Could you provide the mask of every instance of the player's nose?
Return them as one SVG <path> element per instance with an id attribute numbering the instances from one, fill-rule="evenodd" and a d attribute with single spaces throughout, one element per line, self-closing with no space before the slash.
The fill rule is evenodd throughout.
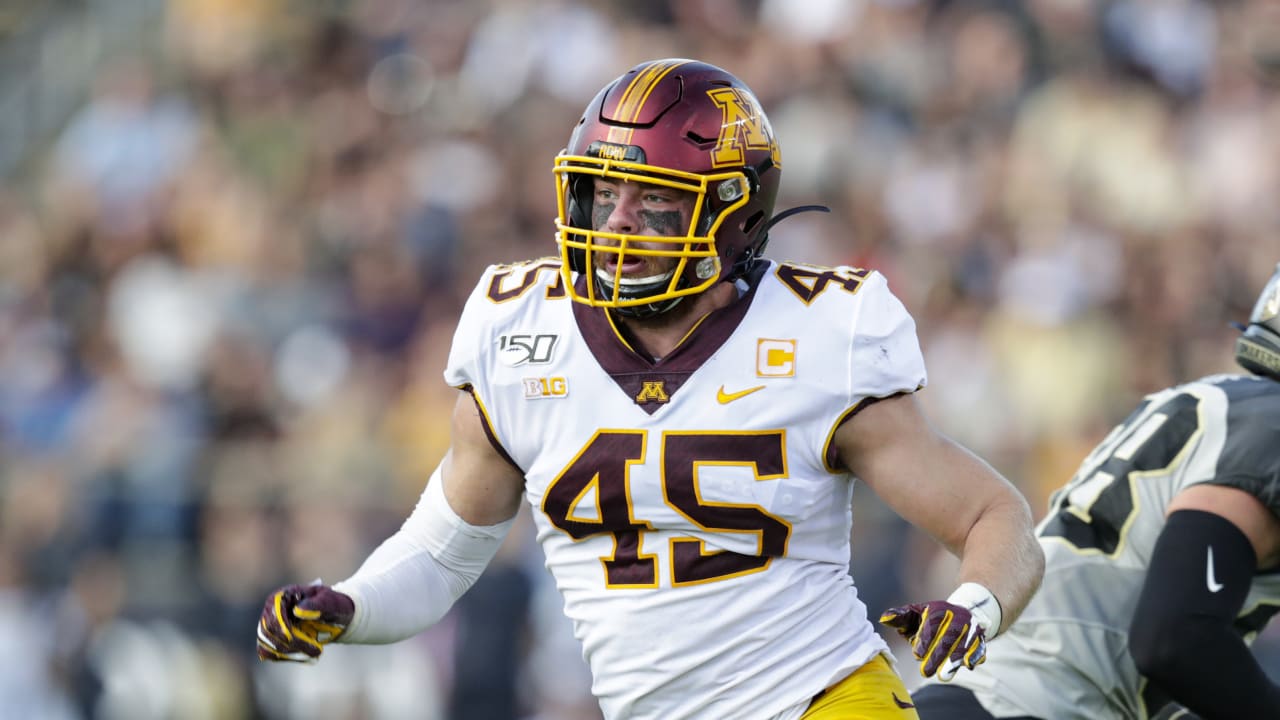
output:
<path id="1" fill-rule="evenodd" d="M 634 233 L 639 229 L 640 225 L 638 212 L 641 206 L 638 196 L 632 193 L 622 192 L 617 199 L 606 221 L 604 229 L 609 232 L 622 233 Z"/>

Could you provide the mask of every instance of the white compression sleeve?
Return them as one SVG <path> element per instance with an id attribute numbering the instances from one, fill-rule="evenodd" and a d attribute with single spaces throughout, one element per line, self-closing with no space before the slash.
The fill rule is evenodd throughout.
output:
<path id="1" fill-rule="evenodd" d="M 515 519 L 491 526 L 474 526 L 459 517 L 448 504 L 443 489 L 442 473 L 439 466 L 431 477 L 415 509 L 399 530 L 373 551 L 353 576 L 334 585 L 334 589 L 352 596 L 355 608 L 353 619 L 337 641 L 344 643 L 390 643 L 411 637 L 438 621 L 481 574 L 496 552 Z"/>

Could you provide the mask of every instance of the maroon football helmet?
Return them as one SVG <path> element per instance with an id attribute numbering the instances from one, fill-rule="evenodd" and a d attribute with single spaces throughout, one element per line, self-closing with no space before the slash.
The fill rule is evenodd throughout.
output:
<path id="1" fill-rule="evenodd" d="M 638 317 L 666 312 L 683 298 L 744 273 L 763 250 L 780 181 L 780 149 L 768 120 L 751 89 L 719 67 L 687 59 L 665 59 L 640 64 L 606 86 L 587 106 L 565 149 L 556 158 L 554 168 L 558 197 L 557 235 L 567 287 L 573 300 Z M 657 237 L 598 231 L 592 225 L 593 186 L 595 177 L 669 187 L 695 194 L 696 202 L 690 222 L 681 236 Z M 630 255 L 678 258 L 673 271 L 654 278 L 624 278 L 621 269 Z M 588 273 L 592 274 L 582 290 L 574 287 L 569 272 Z M 605 270 L 602 255 L 612 254 L 615 271 Z"/>

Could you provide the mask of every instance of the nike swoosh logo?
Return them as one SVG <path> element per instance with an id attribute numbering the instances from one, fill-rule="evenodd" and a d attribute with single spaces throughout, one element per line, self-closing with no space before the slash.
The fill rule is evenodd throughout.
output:
<path id="1" fill-rule="evenodd" d="M 896 694 L 891 692 L 894 701 L 899 708 L 906 709 L 915 708 L 914 704 L 899 699 Z"/>
<path id="2" fill-rule="evenodd" d="M 764 385 L 754 387 L 732 393 L 727 393 L 723 385 L 717 390 L 717 401 L 721 404 L 727 404 L 761 390 L 766 389 Z"/>
<path id="3" fill-rule="evenodd" d="M 1224 584 L 1216 582 L 1214 570 L 1213 551 L 1209 545 L 1207 555 L 1206 581 L 1208 589 L 1212 593 L 1216 593 L 1223 589 Z"/>

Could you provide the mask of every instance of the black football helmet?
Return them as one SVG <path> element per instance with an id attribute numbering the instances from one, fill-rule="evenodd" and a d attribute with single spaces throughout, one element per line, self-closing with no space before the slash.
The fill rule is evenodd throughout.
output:
<path id="1" fill-rule="evenodd" d="M 567 287 L 573 300 L 640 318 L 666 312 L 684 297 L 702 292 L 717 282 L 742 275 L 763 251 L 780 182 L 781 164 L 779 145 L 757 98 L 743 82 L 719 67 L 687 59 L 663 59 L 640 64 L 606 86 L 587 106 L 565 149 L 555 158 L 554 169 L 558 202 L 557 237 Z M 697 200 L 688 226 L 680 236 L 656 237 L 597 231 L 591 223 L 594 177 L 664 186 L 693 193 Z M 679 258 L 671 272 L 639 282 L 622 277 L 621 269 L 628 257 L 653 256 Z M 597 261 L 601 253 L 615 253 L 618 271 L 603 270 Z M 574 287 L 570 272 L 591 273 L 583 291 Z"/>
<path id="2" fill-rule="evenodd" d="M 1235 343 L 1235 358 L 1240 365 L 1254 374 L 1266 376 L 1280 382 L 1280 263 L 1257 300 L 1247 326 L 1238 326 L 1244 331 Z"/>

